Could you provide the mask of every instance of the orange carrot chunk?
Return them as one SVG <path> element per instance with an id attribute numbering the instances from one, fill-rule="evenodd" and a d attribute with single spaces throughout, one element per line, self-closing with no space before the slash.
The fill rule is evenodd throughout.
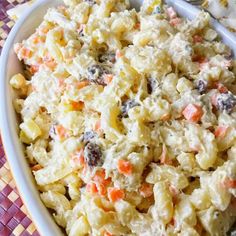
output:
<path id="1" fill-rule="evenodd" d="M 118 167 L 118 172 L 125 175 L 129 175 L 132 174 L 132 170 L 133 168 L 132 164 L 128 161 L 122 160 L 123 159 L 119 160 L 118 159 L 118 164 L 117 169 Z"/>
<path id="2" fill-rule="evenodd" d="M 224 187 L 228 189 L 229 188 L 236 188 L 236 179 L 232 179 L 228 177 L 226 177 L 223 182 L 224 183 L 222 183 Z"/>
<path id="3" fill-rule="evenodd" d="M 147 198 L 153 195 L 153 186 L 151 184 L 147 183 L 143 183 L 139 189 L 139 191 L 140 195 L 144 197 L 145 198 Z"/>
<path id="4" fill-rule="evenodd" d="M 107 192 L 107 188 L 101 183 L 95 183 L 98 191 L 99 195 L 104 196 L 106 196 Z"/>
<path id="5" fill-rule="evenodd" d="M 84 154 L 84 150 L 83 149 L 79 149 L 81 150 L 76 151 L 74 155 L 72 156 L 72 160 L 77 164 L 80 166 L 84 166 L 85 164 Z"/>
<path id="6" fill-rule="evenodd" d="M 203 114 L 203 111 L 201 107 L 197 105 L 193 104 L 188 104 L 190 105 L 187 105 L 183 111 L 182 115 L 183 114 L 185 118 L 185 119 L 189 121 L 196 122 L 200 121 L 201 118 Z"/>
<path id="7" fill-rule="evenodd" d="M 93 183 L 88 183 L 86 186 L 86 191 L 89 193 L 94 194 L 98 193 L 98 190 L 96 184 L 92 182 Z"/>
<path id="8" fill-rule="evenodd" d="M 61 125 L 57 125 L 53 128 L 55 128 L 55 131 L 59 138 L 59 139 L 63 139 L 67 136 L 67 132 L 65 128 Z"/>
<path id="9" fill-rule="evenodd" d="M 108 198 L 111 202 L 115 202 L 120 200 L 124 198 L 125 196 L 125 194 L 123 190 L 121 189 L 116 188 L 114 187 L 110 187 L 112 188 L 108 188 Z"/>
<path id="10" fill-rule="evenodd" d="M 78 101 L 70 101 L 70 103 L 72 107 L 73 110 L 76 111 L 81 111 L 84 107 L 84 102 L 80 101 L 76 102 Z"/>
<path id="11" fill-rule="evenodd" d="M 32 55 L 32 51 L 30 49 L 26 48 L 22 48 L 21 54 L 22 52 L 22 58 L 25 59 L 30 58 Z"/>
<path id="12" fill-rule="evenodd" d="M 215 136 L 220 138 L 224 138 L 227 132 L 229 127 L 227 126 L 218 126 L 215 131 L 214 134 Z"/>
<path id="13" fill-rule="evenodd" d="M 76 84 L 77 89 L 81 89 L 89 85 L 89 83 L 86 79 L 85 81 L 81 81 Z"/>
<path id="14" fill-rule="evenodd" d="M 106 186 L 110 184 L 111 182 L 111 178 L 106 178 L 105 174 L 105 170 L 104 169 L 100 169 L 98 170 L 97 170 L 95 174 L 92 178 L 93 181 L 97 183 L 100 183 Z"/>

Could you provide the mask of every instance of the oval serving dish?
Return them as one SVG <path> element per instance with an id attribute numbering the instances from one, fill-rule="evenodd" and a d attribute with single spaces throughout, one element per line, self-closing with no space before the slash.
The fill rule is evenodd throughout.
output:
<path id="1" fill-rule="evenodd" d="M 48 8 L 61 4 L 63 1 L 55 0 L 51 1 L 47 0 L 38 0 L 18 21 L 13 28 L 4 46 L 1 57 L 0 66 L 0 112 L 1 116 L 0 123 L 2 140 L 4 145 L 6 155 L 11 168 L 12 173 L 18 187 L 21 196 L 38 230 L 42 236 L 55 236 L 64 235 L 56 224 L 48 211 L 41 201 L 32 175 L 28 166 L 27 161 L 24 156 L 23 148 L 18 136 L 18 129 L 17 118 L 12 103 L 15 94 L 9 84 L 9 79 L 15 74 L 22 71 L 21 64 L 13 50 L 13 45 L 17 42 L 19 42 L 31 35 L 42 20 Z M 189 19 L 193 18 L 198 14 L 200 10 L 181 0 L 166 0 L 166 3 L 173 6 L 180 15 Z M 220 24 L 216 21 L 212 19 L 212 24 L 227 45 L 230 46 L 236 56 L 236 37 Z M 130 0 L 132 7 L 138 8 L 142 1 L 136 0 Z"/>

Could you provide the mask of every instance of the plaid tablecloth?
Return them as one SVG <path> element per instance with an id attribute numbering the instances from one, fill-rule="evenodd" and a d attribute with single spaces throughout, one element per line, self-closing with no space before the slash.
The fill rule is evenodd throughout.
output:
<path id="1" fill-rule="evenodd" d="M 0 141 L 0 236 L 8 236 L 12 235 L 17 236 L 29 236 L 31 235 L 36 236 L 40 236 L 31 220 L 23 203 L 16 188 L 16 186 L 11 174 L 8 164 L 6 160 L 1 140 Z M 10 30 L 15 23 L 7 17 L 6 11 L 20 3 L 26 2 L 23 0 L 0 0 L 0 54 L 5 41 Z"/>
<path id="2" fill-rule="evenodd" d="M 0 236 L 8 236 L 12 235 L 17 236 L 29 236 L 31 235 L 36 236 L 40 236 L 31 220 L 23 203 L 16 188 L 16 186 L 11 174 L 8 164 L 6 160 L 2 144 L 0 138 Z M 0 0 L 0 55 L 2 50 L 3 45 L 14 23 L 11 19 L 7 16 L 6 11 L 21 3 L 28 1 L 26 0 Z M 209 0 L 209 4 L 211 3 Z M 236 12 L 235 15 L 236 18 Z"/>

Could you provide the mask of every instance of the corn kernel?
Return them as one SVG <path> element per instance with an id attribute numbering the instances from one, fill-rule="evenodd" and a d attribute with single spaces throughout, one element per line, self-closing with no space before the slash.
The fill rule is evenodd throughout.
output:
<path id="1" fill-rule="evenodd" d="M 18 89 L 19 89 L 25 86 L 26 85 L 26 81 L 24 76 L 21 74 L 19 73 L 15 75 L 10 79 L 10 84 L 13 88 Z"/>
<path id="2" fill-rule="evenodd" d="M 39 136 L 41 135 L 41 131 L 39 127 L 33 120 L 29 119 L 23 122 L 20 126 L 21 129 L 25 134 L 27 138 L 33 141 L 34 140 Z"/>

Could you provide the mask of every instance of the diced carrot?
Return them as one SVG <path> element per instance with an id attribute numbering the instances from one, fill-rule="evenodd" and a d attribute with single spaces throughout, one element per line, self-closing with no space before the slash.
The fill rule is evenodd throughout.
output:
<path id="1" fill-rule="evenodd" d="M 92 183 L 88 183 L 86 186 L 86 191 L 89 193 L 94 194 L 98 193 L 98 191 L 97 187 L 95 183 L 91 182 Z"/>
<path id="2" fill-rule="evenodd" d="M 94 181 L 99 183 L 103 183 L 103 182 L 105 179 L 105 170 L 103 169 L 99 169 L 99 171 L 98 169 L 92 178 L 93 181 L 94 179 Z"/>
<path id="3" fill-rule="evenodd" d="M 76 84 L 76 88 L 79 89 L 81 89 L 89 85 L 89 81 L 85 80 L 83 81 L 81 81 Z"/>
<path id="4" fill-rule="evenodd" d="M 95 174 L 92 178 L 93 181 L 99 183 L 100 183 L 106 186 L 110 184 L 111 182 L 111 178 L 105 178 L 105 171 L 104 169 L 101 169 L 97 170 Z"/>
<path id="5" fill-rule="evenodd" d="M 226 177 L 222 183 L 223 187 L 228 188 L 226 189 L 231 188 L 236 188 L 236 179 L 232 179 L 228 177 Z"/>
<path id="6" fill-rule="evenodd" d="M 40 164 L 37 164 L 31 167 L 32 172 L 33 171 L 37 171 L 43 168 Z"/>
<path id="7" fill-rule="evenodd" d="M 194 35 L 193 38 L 193 42 L 196 43 L 202 43 L 203 41 L 203 40 L 202 36 L 198 35 Z"/>
<path id="8" fill-rule="evenodd" d="M 37 44 L 41 42 L 42 42 L 41 37 L 39 35 L 35 35 L 35 36 L 32 40 L 33 44 Z"/>
<path id="9" fill-rule="evenodd" d="M 73 161 L 80 166 L 84 166 L 85 164 L 84 154 L 84 150 L 83 149 L 79 149 L 81 150 L 76 151 L 72 157 Z"/>
<path id="10" fill-rule="evenodd" d="M 132 173 L 133 168 L 132 164 L 128 161 L 126 161 L 121 159 L 119 160 L 118 161 L 118 166 L 117 164 L 118 172 L 125 175 L 131 175 Z"/>
<path id="11" fill-rule="evenodd" d="M 108 86 L 109 82 L 110 84 L 113 79 L 113 75 L 111 74 L 106 74 L 104 77 L 104 81 Z"/>
<path id="12" fill-rule="evenodd" d="M 47 34 L 50 29 L 48 28 L 50 27 L 45 26 L 46 27 L 42 27 L 40 30 L 41 33 L 46 34 Z"/>
<path id="13" fill-rule="evenodd" d="M 84 106 L 84 102 L 80 101 L 76 102 L 78 101 L 70 101 L 70 105 L 71 105 L 73 110 L 75 111 L 79 111 L 83 110 Z"/>
<path id="14" fill-rule="evenodd" d="M 113 234 L 109 233 L 111 232 L 105 231 L 104 234 L 104 236 L 113 236 Z"/>
<path id="15" fill-rule="evenodd" d="M 215 131 L 214 134 L 215 136 L 220 138 L 224 138 L 227 132 L 229 127 L 227 126 L 218 126 Z"/>
<path id="16" fill-rule="evenodd" d="M 31 65 L 29 69 L 29 70 L 31 74 L 36 74 L 34 73 L 38 72 L 39 68 L 39 65 Z"/>
<path id="17" fill-rule="evenodd" d="M 32 51 L 30 49 L 23 47 L 21 50 L 23 60 L 24 59 L 26 59 L 31 57 L 32 55 Z"/>
<path id="18" fill-rule="evenodd" d="M 123 55 L 120 50 L 117 50 L 116 53 L 116 59 L 118 59 L 122 57 Z"/>
<path id="19" fill-rule="evenodd" d="M 65 138 L 66 136 L 67 138 L 67 130 L 61 125 L 56 125 L 54 128 L 56 133 L 58 136 L 60 140 Z"/>
<path id="20" fill-rule="evenodd" d="M 173 26 L 177 26 L 177 25 L 181 24 L 182 21 L 181 18 L 177 18 L 179 17 L 175 18 L 170 20 L 170 24 Z"/>
<path id="21" fill-rule="evenodd" d="M 170 19 L 173 19 L 177 17 L 176 11 L 172 8 L 174 7 L 168 7 L 166 11 L 168 16 L 169 16 Z"/>
<path id="22" fill-rule="evenodd" d="M 98 191 L 99 195 L 104 196 L 106 196 L 107 192 L 107 189 L 105 185 L 101 183 L 97 183 L 99 182 L 95 183 Z"/>
<path id="23" fill-rule="evenodd" d="M 201 106 L 199 106 L 194 104 L 190 104 L 186 106 L 182 113 L 184 115 L 185 119 L 189 121 L 196 122 L 200 121 L 201 118 L 203 114 L 203 110 L 202 110 Z"/>
<path id="24" fill-rule="evenodd" d="M 143 183 L 139 189 L 139 191 L 140 195 L 144 197 L 145 198 L 147 198 L 153 195 L 153 186 L 151 184 L 147 183 Z"/>
<path id="25" fill-rule="evenodd" d="M 114 187 L 110 187 L 112 188 L 108 188 L 108 198 L 111 202 L 115 202 L 120 200 L 124 198 L 125 196 L 125 194 L 123 190 L 121 189 L 116 188 Z"/>

